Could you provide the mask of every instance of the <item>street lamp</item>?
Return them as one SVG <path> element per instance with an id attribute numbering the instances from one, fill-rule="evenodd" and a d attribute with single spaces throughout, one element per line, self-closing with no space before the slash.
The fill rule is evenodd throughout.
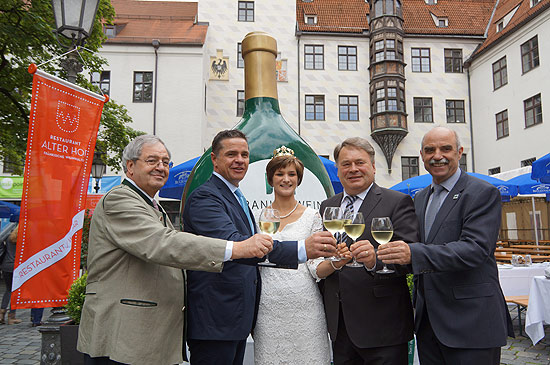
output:
<path id="1" fill-rule="evenodd" d="M 106 165 L 103 161 L 102 157 L 102 153 L 99 151 L 95 150 L 94 152 L 94 156 L 92 162 L 91 173 L 96 182 L 96 184 L 94 187 L 95 193 L 97 194 L 100 188 L 99 184 L 99 180 L 102 179 L 103 176 L 106 170 Z"/>
<path id="2" fill-rule="evenodd" d="M 71 40 L 71 45 L 66 47 L 72 50 L 84 44 L 85 40 L 91 33 L 98 7 L 99 0 L 52 0 L 52 4 L 56 25 L 55 33 Z M 82 71 L 82 65 L 79 61 L 74 52 L 70 52 L 65 60 L 61 60 L 61 65 L 67 73 L 68 82 L 75 83 L 77 74 Z"/>

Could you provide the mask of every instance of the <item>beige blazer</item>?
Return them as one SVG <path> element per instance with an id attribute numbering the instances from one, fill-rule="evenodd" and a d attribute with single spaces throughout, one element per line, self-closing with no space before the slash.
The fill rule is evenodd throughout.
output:
<path id="1" fill-rule="evenodd" d="M 176 231 L 169 221 L 164 224 L 163 214 L 152 207 L 133 189 L 125 185 L 120 185 L 111 190 L 98 203 L 91 222 L 88 259 L 88 280 L 79 333 L 77 349 L 94 357 L 108 357 L 115 361 L 130 364 L 176 364 L 182 362 L 184 323 L 184 278 L 182 269 L 222 272 L 226 241 Z"/>

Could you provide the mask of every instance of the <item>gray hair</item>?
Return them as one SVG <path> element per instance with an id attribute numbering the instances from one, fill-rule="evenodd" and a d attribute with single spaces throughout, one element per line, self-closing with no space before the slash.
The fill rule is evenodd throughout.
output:
<path id="1" fill-rule="evenodd" d="M 340 151 L 344 147 L 352 147 L 364 150 L 370 157 L 371 163 L 375 162 L 374 157 L 375 159 L 375 151 L 373 147 L 369 142 L 369 141 L 363 138 L 359 137 L 351 137 L 353 138 L 348 138 L 336 146 L 333 153 L 334 157 L 336 163 L 338 163 L 338 159 Z"/>
<path id="2" fill-rule="evenodd" d="M 165 147 L 170 159 L 172 155 L 162 140 L 158 137 L 154 135 L 140 135 L 130 142 L 124 149 L 122 157 L 122 165 L 124 173 L 127 173 L 127 161 L 136 161 L 141 155 L 142 150 L 144 145 L 149 144 L 154 144 L 161 143 Z"/>
<path id="3" fill-rule="evenodd" d="M 423 136 L 421 143 L 421 150 L 423 149 L 424 143 L 425 138 L 427 134 L 436 129 L 443 129 L 449 131 L 453 133 L 456 141 L 456 145 L 457 151 L 462 147 L 461 142 L 457 132 L 456 131 L 446 127 L 440 126 L 435 126 Z"/>

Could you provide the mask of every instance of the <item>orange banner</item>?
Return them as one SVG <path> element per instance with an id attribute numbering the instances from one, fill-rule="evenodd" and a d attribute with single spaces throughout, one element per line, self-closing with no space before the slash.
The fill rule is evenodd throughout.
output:
<path id="1" fill-rule="evenodd" d="M 107 98 L 96 94 L 41 71 L 34 72 L 32 64 L 29 71 L 34 73 L 28 139 L 16 256 L 11 301 L 12 308 L 32 308 L 61 306 L 67 303 L 67 292 L 73 281 L 78 278 L 80 266 L 80 241 L 92 159 L 103 106 Z"/>

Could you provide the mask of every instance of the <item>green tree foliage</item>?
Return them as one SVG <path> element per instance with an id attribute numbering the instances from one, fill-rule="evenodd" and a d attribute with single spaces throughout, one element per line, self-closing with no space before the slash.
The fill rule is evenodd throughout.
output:
<path id="1" fill-rule="evenodd" d="M 56 28 L 51 4 L 51 0 L 1 0 L 0 5 L 0 160 L 9 161 L 15 173 L 22 174 L 27 141 L 30 102 L 32 89 L 32 75 L 27 72 L 29 64 L 34 63 L 38 65 L 66 52 L 66 46 L 59 43 L 52 30 Z M 97 146 L 109 155 L 106 160 L 107 165 L 116 170 L 120 170 L 122 150 L 129 141 L 141 133 L 129 127 L 131 120 L 125 108 L 111 100 L 104 106 Z M 111 23 L 115 17 L 114 9 L 109 0 L 101 0 L 92 32 L 85 45 L 88 50 L 81 49 L 79 53 L 86 72 L 100 71 L 107 61 L 100 57 L 96 53 L 106 39 L 103 33 L 102 22 Z M 39 66 L 41 70 L 66 78 L 59 65 L 59 60 Z M 77 84 L 90 89 L 91 85 L 82 74 L 78 75 Z"/>

